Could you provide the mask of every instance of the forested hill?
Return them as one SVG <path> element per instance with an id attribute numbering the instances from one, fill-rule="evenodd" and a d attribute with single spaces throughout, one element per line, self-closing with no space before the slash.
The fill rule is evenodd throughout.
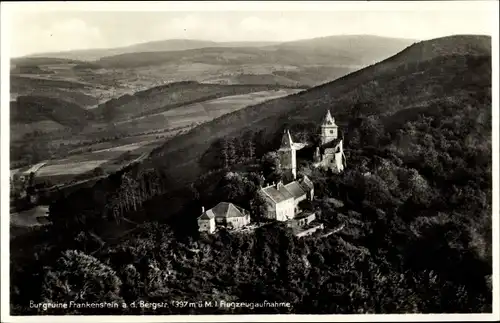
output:
<path id="1" fill-rule="evenodd" d="M 265 131 L 265 137 L 269 138 L 282 131 L 282 127 L 291 122 L 319 122 L 328 107 L 340 123 L 346 123 L 354 111 L 362 115 L 379 114 L 388 115 L 401 110 L 421 105 L 436 99 L 448 97 L 452 99 L 473 94 L 479 89 L 491 88 L 491 40 L 489 36 L 477 36 L 459 35 L 419 42 L 381 62 L 350 74 L 334 81 L 291 96 L 270 101 L 226 115 L 196 128 L 184 135 L 174 138 L 153 153 L 152 165 L 164 165 L 167 169 L 174 168 L 176 176 L 185 175 L 183 179 L 190 180 L 198 175 L 196 169 L 198 160 L 211 143 L 222 137 L 236 135 L 246 130 Z"/>
<path id="2" fill-rule="evenodd" d="M 486 37 L 479 36 L 454 36 L 415 44 L 396 56 L 335 81 L 295 95 L 250 107 L 212 121 L 168 142 L 149 159 L 99 181 L 91 188 L 82 188 L 58 199 L 50 207 L 50 226 L 32 241 L 11 241 L 11 309 L 18 314 L 34 314 L 38 310 L 28 307 L 29 302 L 125 302 L 204 301 L 211 298 L 247 302 L 291 302 L 291 308 L 232 309 L 231 313 L 245 314 L 464 313 L 492 313 L 491 56 Z M 270 224 L 245 235 L 223 230 L 210 236 L 198 235 L 196 220 L 203 206 L 212 207 L 223 200 L 254 210 L 257 201 L 249 198 L 262 184 L 259 173 L 266 171 L 266 152 L 276 149 L 284 126 L 295 126 L 313 134 L 328 107 L 343 129 L 348 166 L 342 174 L 336 174 L 312 168 L 311 156 L 299 159 L 299 173 L 306 172 L 314 184 L 315 199 L 310 204 L 328 231 L 343 225 L 341 232 L 298 239 L 283 225 Z M 74 314 L 219 314 L 230 312 L 219 308 L 169 308 L 156 309 L 74 310 Z M 219 170 L 202 166 L 208 157 L 220 156 L 229 150 L 216 143 L 221 140 L 234 148 Z M 130 220 L 149 222 L 137 227 Z M 331 198 L 341 201 L 344 206 L 335 206 Z"/>

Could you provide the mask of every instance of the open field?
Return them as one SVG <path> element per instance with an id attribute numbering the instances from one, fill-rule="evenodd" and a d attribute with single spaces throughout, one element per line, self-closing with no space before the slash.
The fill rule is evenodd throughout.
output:
<path id="1" fill-rule="evenodd" d="M 96 154 L 104 152 L 122 152 L 131 151 L 140 148 L 140 147 L 149 143 L 148 141 L 140 141 L 142 142 L 133 143 L 125 145 L 109 148 L 104 149 L 91 152 L 94 154 Z"/>
<path id="2" fill-rule="evenodd" d="M 132 126 L 139 131 L 144 130 L 161 129 L 166 127 L 170 128 L 185 127 L 206 122 L 225 114 L 233 112 L 254 104 L 258 104 L 268 100 L 276 99 L 285 96 L 300 92 L 300 89 L 284 89 L 275 91 L 263 91 L 240 95 L 228 96 L 216 99 L 193 104 L 173 109 L 160 113 L 136 118 L 129 120 L 116 123 L 117 129 L 124 129 Z"/>
<path id="3" fill-rule="evenodd" d="M 10 219 L 11 225 L 22 227 L 28 227 L 39 226 L 41 225 L 37 218 L 39 216 L 45 216 L 48 211 L 48 207 L 39 206 L 28 210 L 17 213 L 10 214 Z"/>
<path id="4" fill-rule="evenodd" d="M 95 160 L 93 161 L 85 161 L 69 163 L 57 164 L 48 165 L 44 167 L 39 171 L 38 176 L 42 177 L 61 174 L 71 174 L 75 175 L 90 171 L 102 164 L 108 160 Z"/>
<path id="5" fill-rule="evenodd" d="M 103 123 L 91 122 L 80 132 L 53 134 L 47 138 L 53 146 L 72 146 L 67 157 L 47 161 L 36 173 L 37 180 L 49 180 L 55 184 L 66 183 L 81 175 L 88 177 L 95 168 L 100 167 L 107 173 L 116 171 L 130 163 L 146 157 L 149 152 L 169 139 L 198 125 L 249 106 L 296 93 L 302 91 L 298 89 L 281 89 L 279 90 L 261 91 L 238 95 L 233 95 L 178 107 L 160 113 L 139 117 L 110 125 Z M 108 137 L 112 138 L 116 133 L 126 137 L 104 142 L 94 142 L 97 140 Z"/>
<path id="6" fill-rule="evenodd" d="M 83 150 L 90 148 L 92 151 L 74 155 L 63 159 L 50 161 L 38 172 L 37 177 L 42 178 L 61 175 L 77 175 L 92 171 L 97 167 L 101 167 L 106 171 L 114 171 L 153 149 L 167 138 L 175 136 L 178 130 L 154 134 L 135 136 L 104 143 L 99 143 L 77 148 Z M 255 92 L 249 94 L 230 96 L 176 108 L 162 113 L 141 117 L 125 122 L 120 122 L 115 125 L 115 130 L 141 132 L 170 128 L 191 127 L 211 120 L 254 104 L 296 93 L 300 91 L 296 89 L 286 89 L 284 90 Z M 65 140 L 67 145 L 71 141 L 77 140 L 73 138 Z M 163 136 L 164 138 L 157 138 Z"/>
<path id="7" fill-rule="evenodd" d="M 74 155 L 61 159 L 47 161 L 46 164 L 39 169 L 36 176 L 39 180 L 48 179 L 52 182 L 62 183 L 72 180 L 72 176 L 76 176 L 93 171 L 96 167 L 100 167 L 106 172 L 113 172 L 136 160 L 146 157 L 149 152 L 163 142 L 165 139 L 156 139 L 144 140 L 144 136 L 126 138 L 129 144 L 116 145 L 116 142 L 96 144 L 102 146 L 107 145 L 108 147 L 103 149 Z"/>
<path id="8" fill-rule="evenodd" d="M 34 131 L 41 132 L 50 132 L 59 131 L 67 128 L 58 123 L 51 120 L 43 120 L 27 124 L 15 123 L 11 123 L 10 128 L 10 132 L 11 140 L 18 140 L 22 139 L 25 134 L 36 132 Z"/>

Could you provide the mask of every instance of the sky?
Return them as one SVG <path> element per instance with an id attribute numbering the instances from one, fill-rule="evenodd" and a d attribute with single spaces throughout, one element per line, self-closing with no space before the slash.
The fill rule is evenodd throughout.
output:
<path id="1" fill-rule="evenodd" d="M 36 53 L 82 49 L 119 47 L 150 41 L 170 39 L 193 39 L 217 41 L 285 41 L 344 34 L 367 34 L 423 40 L 456 34 L 492 34 L 494 17 L 488 3 L 475 1 L 465 2 L 447 1 L 431 6 L 429 1 L 417 5 L 410 2 L 392 3 L 383 5 L 365 2 L 344 4 L 334 4 L 326 2 L 297 6 L 284 2 L 275 3 L 274 7 L 253 5 L 246 8 L 238 3 L 239 7 L 228 7 L 227 3 L 211 6 L 186 2 L 179 7 L 148 3 L 142 4 L 109 4 L 100 8 L 96 3 L 76 6 L 64 1 L 53 6 L 49 3 L 21 4 L 8 9 L 10 45 L 10 57 L 16 57 Z"/>

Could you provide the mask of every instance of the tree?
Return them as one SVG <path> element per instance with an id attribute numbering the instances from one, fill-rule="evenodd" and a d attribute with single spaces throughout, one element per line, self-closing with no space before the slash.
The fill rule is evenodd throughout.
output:
<path id="1" fill-rule="evenodd" d="M 104 301 L 109 302 L 121 302 L 120 289 L 122 282 L 117 276 L 114 270 L 97 259 L 80 251 L 72 250 L 67 250 L 57 261 L 54 265 L 46 271 L 43 280 L 42 294 L 43 298 L 46 302 L 68 302 L 73 301 L 78 303 L 85 302 L 95 303 Z"/>
<path id="2" fill-rule="evenodd" d="M 276 182 L 281 180 L 283 174 L 280 165 L 280 160 L 279 156 L 277 152 L 272 151 L 267 153 L 263 156 L 261 161 L 263 174 L 267 180 Z"/>
<path id="3" fill-rule="evenodd" d="M 34 186 L 35 174 L 34 172 L 30 172 L 28 178 L 27 186 L 29 187 L 33 187 Z"/>
<path id="4" fill-rule="evenodd" d="M 96 167 L 93 171 L 93 176 L 95 176 L 96 177 L 105 175 L 105 173 L 102 167 Z"/>
<path id="5" fill-rule="evenodd" d="M 267 211 L 267 203 L 265 199 L 260 192 L 260 190 L 259 190 L 255 192 L 253 197 L 250 202 L 250 210 L 253 221 L 260 223 L 265 215 Z"/>
<path id="6" fill-rule="evenodd" d="M 384 131 L 384 126 L 377 117 L 373 116 L 363 117 L 359 130 L 362 140 L 362 144 L 367 145 L 376 146 L 382 138 Z"/>
<path id="7" fill-rule="evenodd" d="M 314 211 L 314 208 L 312 202 L 308 199 L 307 199 L 300 202 L 299 202 L 298 206 L 301 210 L 310 211 Z"/>

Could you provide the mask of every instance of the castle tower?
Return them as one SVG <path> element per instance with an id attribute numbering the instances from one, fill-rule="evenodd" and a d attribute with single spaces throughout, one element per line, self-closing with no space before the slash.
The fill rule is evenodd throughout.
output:
<path id="1" fill-rule="evenodd" d="M 321 144 L 323 145 L 332 141 L 338 138 L 338 127 L 335 123 L 335 121 L 330 112 L 330 110 L 327 110 L 327 113 L 322 123 L 321 128 Z"/>
<path id="2" fill-rule="evenodd" d="M 282 169 L 285 174 L 288 172 L 292 174 L 294 181 L 296 178 L 296 151 L 289 131 L 285 129 L 281 142 L 281 146 L 278 151 L 280 159 L 280 164 Z"/>

